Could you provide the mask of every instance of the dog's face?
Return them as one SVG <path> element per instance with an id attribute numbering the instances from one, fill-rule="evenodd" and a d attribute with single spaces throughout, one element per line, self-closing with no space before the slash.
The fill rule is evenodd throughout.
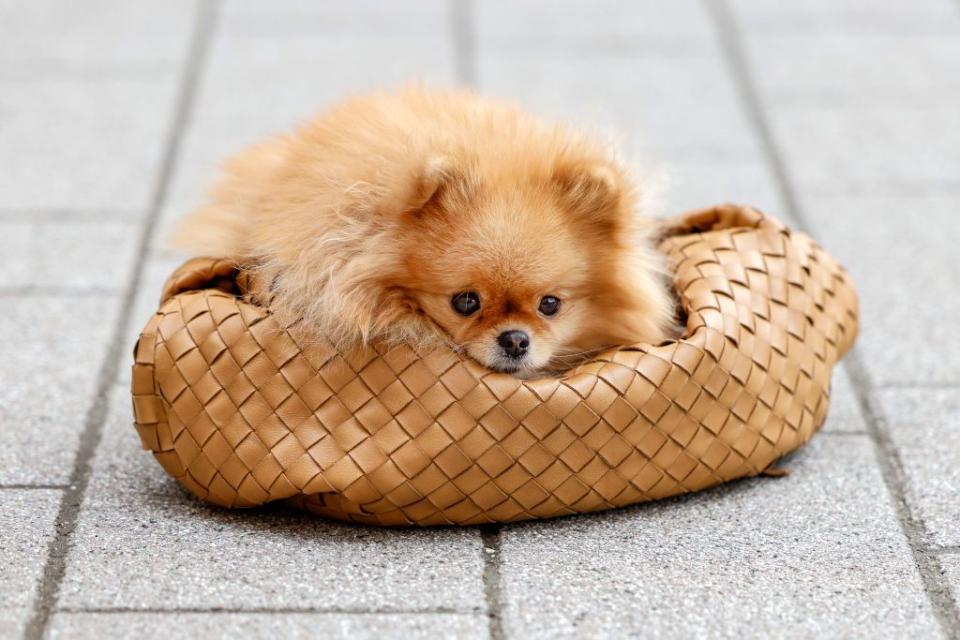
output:
<path id="1" fill-rule="evenodd" d="M 460 188 L 441 188 L 427 197 L 427 203 L 402 217 L 403 275 L 397 282 L 415 309 L 430 318 L 473 358 L 492 369 L 524 376 L 548 368 L 561 368 L 585 351 L 597 349 L 616 339 L 605 332 L 606 321 L 634 307 L 625 302 L 625 294 L 611 275 L 602 272 L 612 264 L 607 258 L 617 250 L 611 236 L 615 229 L 616 208 L 620 199 L 613 173 L 588 171 L 572 177 L 505 185 L 464 179 Z M 588 212 L 581 211 L 581 204 L 591 208 Z"/>
<path id="2" fill-rule="evenodd" d="M 420 241 L 407 255 L 406 267 L 412 284 L 407 290 L 417 307 L 437 324 L 475 359 L 491 369 L 520 374 L 529 373 L 547 366 L 577 333 L 584 321 L 587 273 L 583 253 L 561 225 L 556 225 L 554 217 L 539 210 L 521 212 L 509 211 L 505 204 L 488 203 L 485 211 L 461 211 L 455 216 L 461 219 L 440 230 L 424 229 Z M 430 225 L 429 219 L 418 224 Z"/>

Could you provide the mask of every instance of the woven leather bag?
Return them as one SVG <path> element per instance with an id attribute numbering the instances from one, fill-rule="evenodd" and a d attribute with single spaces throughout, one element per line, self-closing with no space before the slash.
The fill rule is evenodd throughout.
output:
<path id="1" fill-rule="evenodd" d="M 246 279 L 229 260 L 195 259 L 185 264 L 167 281 L 159 310 L 146 324 L 135 349 L 132 388 L 135 423 L 143 444 L 178 482 L 201 499 L 227 507 L 250 507 L 281 499 L 324 516 L 379 525 L 469 524 L 543 518 L 600 510 L 699 490 L 737 478 L 756 475 L 808 440 L 824 422 L 829 404 L 831 369 L 856 338 L 858 313 L 856 293 L 846 272 L 811 239 L 748 207 L 722 206 L 689 214 L 669 224 L 660 248 L 669 258 L 686 320 L 685 338 L 655 346 L 641 344 L 609 350 L 563 376 L 521 381 L 445 350 L 419 355 L 406 346 L 369 348 L 340 354 L 326 344 L 301 345 L 245 294 Z"/>

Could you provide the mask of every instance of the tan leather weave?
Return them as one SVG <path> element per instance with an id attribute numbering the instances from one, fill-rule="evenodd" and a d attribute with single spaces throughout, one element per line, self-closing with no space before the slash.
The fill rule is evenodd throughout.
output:
<path id="1" fill-rule="evenodd" d="M 160 311 L 147 323 L 136 348 L 132 387 L 136 429 L 165 470 L 199 498 L 228 507 L 246 507 L 284 499 L 324 516 L 382 525 L 466 524 L 550 517 L 610 508 L 698 490 L 739 477 L 756 475 L 808 440 L 826 419 L 832 367 L 853 343 L 857 329 L 857 298 L 846 272 L 814 242 L 750 208 L 724 206 L 691 214 L 677 221 L 661 246 L 675 268 L 675 284 L 688 318 L 686 338 L 660 346 L 638 345 L 608 351 L 562 377 L 521 381 L 445 351 L 419 357 L 408 347 L 369 349 L 341 355 L 325 344 L 301 348 L 290 334 L 280 330 L 267 310 L 241 297 L 245 283 L 230 262 L 199 258 L 184 265 L 167 282 Z"/>

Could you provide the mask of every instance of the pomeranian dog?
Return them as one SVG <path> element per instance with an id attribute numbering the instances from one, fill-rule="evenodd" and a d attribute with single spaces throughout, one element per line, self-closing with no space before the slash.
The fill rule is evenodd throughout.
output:
<path id="1" fill-rule="evenodd" d="M 603 348 L 634 343 L 658 343 L 671 336 L 674 308 L 661 259 L 652 247 L 653 222 L 636 211 L 642 196 L 604 145 L 503 103 L 463 90 L 439 91 L 410 87 L 348 99 L 295 131 L 247 149 L 230 160 L 209 204 L 188 218 L 178 233 L 178 243 L 204 255 L 235 258 L 242 267 L 256 270 L 262 291 L 255 291 L 285 326 L 295 326 L 300 335 L 325 339 L 341 350 L 380 340 L 409 342 L 419 348 L 446 344 L 462 350 L 488 368 L 523 377 L 566 368 Z"/>

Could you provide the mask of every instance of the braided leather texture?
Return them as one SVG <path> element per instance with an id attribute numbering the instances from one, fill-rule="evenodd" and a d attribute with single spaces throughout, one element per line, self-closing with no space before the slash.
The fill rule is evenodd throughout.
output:
<path id="1" fill-rule="evenodd" d="M 824 422 L 829 405 L 831 368 L 850 347 L 857 333 L 857 297 L 847 273 L 811 239 L 748 207 L 722 206 L 690 214 L 673 222 L 660 247 L 669 256 L 687 327 L 684 339 L 656 346 L 642 344 L 609 350 L 561 377 L 526 380 L 491 371 L 449 350 L 419 355 L 406 346 L 376 347 L 338 354 L 329 344 L 303 345 L 275 323 L 269 311 L 244 296 L 246 280 L 229 260 L 195 259 L 185 264 L 168 280 L 160 309 L 145 327 L 136 346 L 132 388 L 136 427 L 144 444 L 172 477 L 201 499 L 227 507 L 247 507 L 281 499 L 324 516 L 380 525 L 467 524 L 541 518 L 605 509 L 699 490 L 737 478 L 756 475 L 808 440 Z"/>

